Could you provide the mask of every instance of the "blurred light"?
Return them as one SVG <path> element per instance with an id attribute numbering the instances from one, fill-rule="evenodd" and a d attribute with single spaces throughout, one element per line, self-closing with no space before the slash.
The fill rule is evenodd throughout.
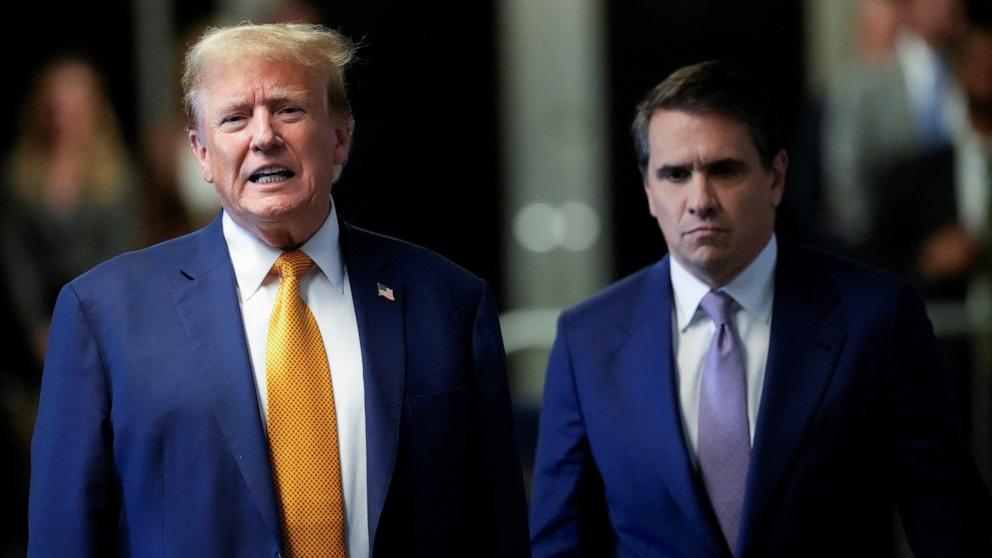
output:
<path id="1" fill-rule="evenodd" d="M 519 210 L 514 220 L 513 231 L 517 242 L 524 248 L 532 252 L 545 253 L 560 248 L 572 251 L 582 251 L 591 247 L 599 237 L 601 228 L 598 214 L 585 202 L 566 202 L 559 208 L 543 203 L 532 203 Z"/>
<path id="2" fill-rule="evenodd" d="M 581 202 L 567 202 L 561 208 L 560 212 L 563 218 L 565 234 L 562 239 L 562 246 L 566 249 L 572 251 L 582 251 L 591 247 L 599 237 L 600 231 L 600 221 L 598 215 L 588 204 Z"/>
<path id="3" fill-rule="evenodd" d="M 542 253 L 551 251 L 560 245 L 564 234 L 564 225 L 562 216 L 559 210 L 545 203 L 535 203 L 523 207 L 517 214 L 514 220 L 513 231 L 517 242 L 527 250 Z"/>

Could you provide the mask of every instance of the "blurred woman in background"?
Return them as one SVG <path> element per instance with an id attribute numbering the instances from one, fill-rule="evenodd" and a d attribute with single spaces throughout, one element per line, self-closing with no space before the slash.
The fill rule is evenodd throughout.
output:
<path id="1" fill-rule="evenodd" d="M 18 316 L 33 343 L 33 351 L 40 361 L 43 356 L 48 323 L 56 295 L 64 283 L 96 264 L 132 246 L 135 233 L 133 172 L 128 154 L 122 142 L 117 120 L 95 68 L 84 59 L 68 57 L 55 60 L 42 70 L 27 97 L 21 120 L 20 132 L 7 164 L 6 221 L 2 247 L 3 263 Z"/>

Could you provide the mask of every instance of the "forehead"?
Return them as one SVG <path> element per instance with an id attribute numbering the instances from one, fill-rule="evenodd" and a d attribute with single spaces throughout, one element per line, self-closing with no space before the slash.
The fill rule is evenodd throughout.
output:
<path id="1" fill-rule="evenodd" d="M 321 87 L 314 70 L 294 61 L 256 58 L 245 60 L 231 59 L 216 60 L 204 69 L 206 77 L 202 80 L 199 89 L 206 108 L 216 108 L 216 105 L 237 102 L 259 101 L 287 97 L 321 97 Z"/>
<path id="2" fill-rule="evenodd" d="M 708 161 L 716 159 L 731 158 L 745 160 L 758 159 L 759 155 L 747 125 L 734 117 L 715 112 L 693 112 L 659 109 L 651 117 L 648 128 L 648 137 L 651 158 L 671 159 L 675 162 L 688 162 L 693 160 Z"/>

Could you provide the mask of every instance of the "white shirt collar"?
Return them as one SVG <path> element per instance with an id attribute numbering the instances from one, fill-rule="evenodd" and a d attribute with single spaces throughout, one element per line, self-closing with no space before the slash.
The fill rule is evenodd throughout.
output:
<path id="1" fill-rule="evenodd" d="M 773 233 L 769 241 L 756 258 L 740 273 L 726 285 L 719 289 L 730 295 L 741 307 L 747 313 L 755 319 L 766 323 L 770 320 L 774 286 L 774 271 L 777 259 L 777 239 Z M 692 321 L 703 297 L 710 291 L 710 287 L 686 269 L 675 258 L 670 257 L 670 274 L 675 302 L 679 331 L 685 331 Z"/>
<path id="2" fill-rule="evenodd" d="M 282 251 L 267 244 L 253 234 L 239 226 L 225 211 L 222 218 L 223 233 L 228 248 L 242 300 L 250 299 L 258 290 Z M 299 248 L 310 257 L 329 280 L 336 290 L 343 292 L 344 267 L 339 244 L 340 230 L 335 206 L 332 204 L 329 214 L 324 223 L 313 236 Z"/>

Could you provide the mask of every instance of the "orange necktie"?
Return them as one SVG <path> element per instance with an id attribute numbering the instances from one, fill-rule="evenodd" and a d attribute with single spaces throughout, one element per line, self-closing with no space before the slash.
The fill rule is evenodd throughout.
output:
<path id="1" fill-rule="evenodd" d="M 268 437 L 273 476 L 278 495 L 283 529 L 284 551 L 289 558 L 346 558 L 344 504 L 335 407 L 327 357 L 315 318 L 300 296 L 300 279 L 314 264 L 302 251 L 283 252 L 273 266 L 282 277 L 269 325 L 266 353 L 268 416 Z"/>

